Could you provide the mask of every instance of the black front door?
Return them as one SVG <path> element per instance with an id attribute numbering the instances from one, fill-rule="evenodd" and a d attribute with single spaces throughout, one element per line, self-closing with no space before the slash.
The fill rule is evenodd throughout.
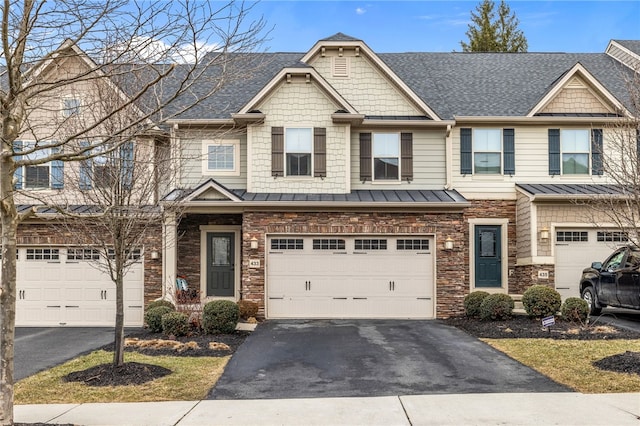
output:
<path id="1" fill-rule="evenodd" d="M 230 297 L 234 296 L 235 266 L 235 237 L 234 233 L 216 233 L 207 233 L 207 251 L 206 255 L 207 267 L 207 297 Z"/>
<path id="2" fill-rule="evenodd" d="M 475 226 L 475 287 L 502 287 L 501 242 L 501 226 Z"/>

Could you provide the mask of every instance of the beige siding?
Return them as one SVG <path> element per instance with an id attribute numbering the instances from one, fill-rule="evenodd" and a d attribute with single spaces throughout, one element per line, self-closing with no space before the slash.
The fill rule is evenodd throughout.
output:
<path id="1" fill-rule="evenodd" d="M 517 257 L 522 258 L 531 257 L 531 204 L 528 197 L 520 193 L 517 194 L 516 209 L 516 225 Z"/>
<path id="2" fill-rule="evenodd" d="M 558 93 L 556 97 L 547 104 L 542 111 L 544 113 L 572 113 L 578 111 L 592 113 L 610 113 L 615 112 L 610 108 L 589 89 L 582 79 L 575 77 Z"/>
<path id="3" fill-rule="evenodd" d="M 332 71 L 332 57 L 338 56 L 336 50 L 328 50 L 325 57 L 317 56 L 310 64 L 361 114 L 370 115 L 422 115 L 408 99 L 398 91 L 397 87 L 391 84 L 390 79 L 382 74 L 372 63 L 369 59 L 362 55 L 355 56 L 354 50 L 346 50 L 342 53 L 348 60 L 350 73 L 348 77 L 334 77 Z"/>
<path id="4" fill-rule="evenodd" d="M 211 178 L 215 180 L 230 189 L 245 189 L 247 180 L 247 163 L 246 134 L 244 131 L 240 134 L 228 131 L 215 131 L 199 130 L 197 131 L 188 131 L 179 137 L 179 143 L 182 150 L 181 157 L 178 161 L 180 173 L 180 181 L 182 186 L 187 187 L 193 187 Z M 240 175 L 227 175 L 203 174 L 203 150 L 202 152 L 203 141 L 224 140 L 240 140 L 240 158 Z"/>
<path id="5" fill-rule="evenodd" d="M 362 129 L 357 131 L 353 131 L 351 135 L 351 183 L 352 189 L 367 189 L 371 190 L 386 189 L 443 189 L 446 184 L 446 172 L 445 135 L 444 131 L 413 131 L 413 164 L 414 180 L 410 183 L 406 182 L 388 183 L 374 183 L 370 182 L 362 183 L 360 179 L 360 155 L 359 132 L 374 132 Z M 406 129 L 384 129 L 383 132 L 410 132 Z"/>
<path id="6" fill-rule="evenodd" d="M 249 133 L 249 162 L 251 181 L 248 187 L 252 192 L 319 193 L 347 193 L 347 167 L 346 126 L 337 126 L 332 123 L 331 114 L 338 109 L 314 83 L 306 83 L 304 79 L 294 78 L 291 83 L 284 82 L 275 90 L 273 94 L 257 108 L 267 115 L 264 125 L 253 127 Z M 271 173 L 271 126 L 294 127 L 326 127 L 326 177 L 282 177 L 274 178 Z"/>
<path id="7" fill-rule="evenodd" d="M 515 175 L 468 175 L 464 176 L 460 174 L 460 127 L 474 127 L 461 125 L 453 130 L 453 160 L 452 164 L 453 180 L 453 187 L 462 193 L 467 199 L 515 199 L 515 183 L 525 183 L 574 184 L 578 183 L 591 184 L 599 184 L 610 183 L 605 176 L 594 176 L 590 174 L 578 176 L 550 176 L 548 172 L 548 128 L 571 129 L 588 129 L 592 126 L 586 123 L 581 126 L 502 126 L 515 128 Z M 604 128 L 604 149 L 607 153 L 608 133 Z M 483 126 L 489 128 L 497 128 L 497 126 Z"/>

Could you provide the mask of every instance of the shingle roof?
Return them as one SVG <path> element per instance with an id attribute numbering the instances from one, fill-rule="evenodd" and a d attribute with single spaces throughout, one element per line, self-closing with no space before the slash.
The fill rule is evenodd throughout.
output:
<path id="1" fill-rule="evenodd" d="M 640 55 L 640 40 L 613 40 L 615 41 L 624 47 L 628 49 L 638 55 Z"/>
<path id="2" fill-rule="evenodd" d="M 337 33 L 329 37 L 325 38 L 319 41 L 362 41 L 362 40 L 345 34 L 340 32 Z"/>

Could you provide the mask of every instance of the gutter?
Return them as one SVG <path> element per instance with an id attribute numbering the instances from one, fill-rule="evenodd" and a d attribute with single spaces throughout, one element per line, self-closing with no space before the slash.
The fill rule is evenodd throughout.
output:
<path id="1" fill-rule="evenodd" d="M 501 123 L 524 124 L 522 125 L 533 124 L 538 125 L 548 123 L 548 124 L 577 123 L 601 123 L 624 122 L 628 121 L 628 117 L 550 117 L 546 116 L 538 117 L 506 116 L 490 116 L 486 117 L 472 116 L 454 116 L 456 125 L 460 126 L 465 123 L 478 123 L 497 124 Z"/>

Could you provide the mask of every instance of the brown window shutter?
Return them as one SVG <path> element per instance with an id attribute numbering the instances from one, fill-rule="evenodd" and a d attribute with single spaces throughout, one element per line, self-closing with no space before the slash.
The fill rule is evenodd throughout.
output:
<path id="1" fill-rule="evenodd" d="M 413 180 L 413 142 L 412 133 L 401 133 L 401 179 L 410 181 Z"/>
<path id="2" fill-rule="evenodd" d="M 363 181 L 372 180 L 372 137 L 371 133 L 360 133 L 360 180 Z"/>
<path id="3" fill-rule="evenodd" d="M 326 128 L 314 128 L 314 177 L 326 177 Z"/>
<path id="4" fill-rule="evenodd" d="M 272 127 L 271 132 L 272 136 L 272 176 L 284 176 L 284 127 Z"/>

